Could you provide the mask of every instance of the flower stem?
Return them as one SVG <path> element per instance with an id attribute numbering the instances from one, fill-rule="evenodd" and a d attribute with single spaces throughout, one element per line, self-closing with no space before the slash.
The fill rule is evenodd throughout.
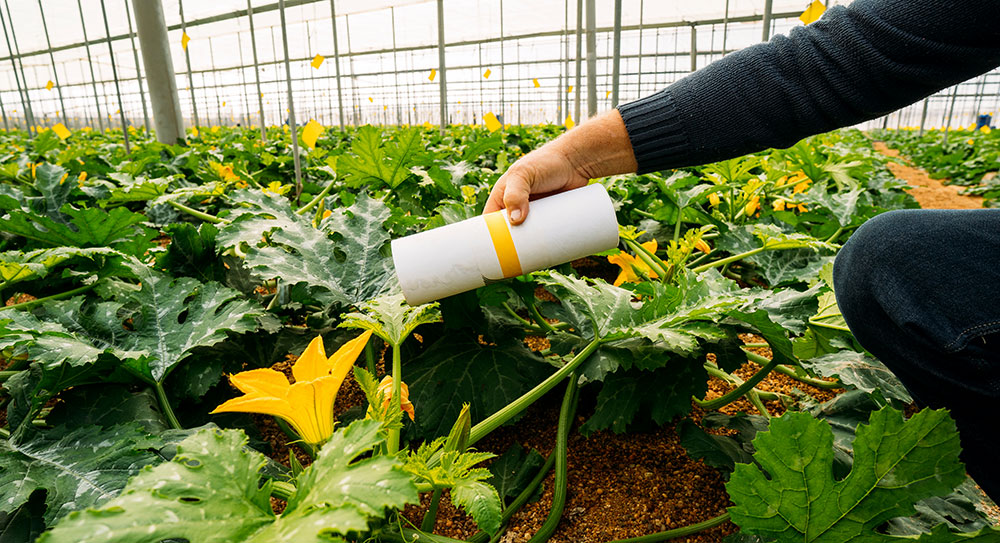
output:
<path id="1" fill-rule="evenodd" d="M 764 247 L 760 247 L 748 251 L 702 265 L 691 269 L 695 273 L 700 273 L 708 270 L 714 267 L 723 266 L 762 252 L 766 249 Z"/>
<path id="2" fill-rule="evenodd" d="M 294 212 L 298 215 L 302 215 L 309 211 L 313 207 L 317 205 L 331 190 L 336 181 L 335 177 L 326 187 L 309 202 Z"/>
<path id="3" fill-rule="evenodd" d="M 438 512 L 439 504 L 443 489 L 439 488 L 434 490 L 429 507 L 421 523 L 420 529 L 425 532 L 433 532 Z"/>
<path id="4" fill-rule="evenodd" d="M 393 382 L 392 389 L 392 400 L 401 411 L 401 352 L 399 344 L 392 343 L 392 350 L 393 355 L 392 366 L 392 378 Z M 398 428 L 389 429 L 388 444 L 388 453 L 390 456 L 394 455 L 399 451 L 400 429 Z"/>
<path id="5" fill-rule="evenodd" d="M 575 372 L 568 382 L 560 410 L 557 431 L 555 451 L 555 477 L 551 510 L 544 523 L 527 543 L 544 543 L 549 539 L 559 525 L 565 505 L 567 492 L 567 463 L 568 435 L 574 418 L 576 403 L 578 378 L 577 380 Z"/>
<path id="6" fill-rule="evenodd" d="M 778 364 L 777 358 L 773 360 L 768 361 L 766 365 L 742 384 L 732 391 L 718 398 L 712 400 L 704 401 L 696 399 L 696 403 L 705 410 L 713 410 L 718 409 L 735 401 L 751 390 L 773 370 Z"/>
<path id="7" fill-rule="evenodd" d="M 45 303 L 49 301 L 53 301 L 71 297 L 88 291 L 93 289 L 97 284 L 96 282 L 90 285 L 87 285 L 61 293 L 20 303 L 2 307 L 0 307 L 0 311 L 15 309 L 24 309 Z"/>
<path id="8" fill-rule="evenodd" d="M 229 222 L 225 220 L 217 217 L 197 210 L 173 200 L 167 200 L 167 203 L 176 209 L 194 217 L 201 219 L 208 222 L 217 224 L 227 222 Z"/>
<path id="9" fill-rule="evenodd" d="M 474 426 L 471 430 L 468 445 L 472 445 L 514 417 L 540 398 L 562 380 L 577 369 L 600 345 L 603 340 L 595 337 L 586 347 L 565 365 L 542 382 L 516 400 Z"/>
<path id="10" fill-rule="evenodd" d="M 179 422 L 171 406 L 162 383 L 159 381 L 154 381 L 154 389 L 161 408 L 165 417 L 172 428 L 180 430 L 184 428 L 182 426 Z"/>
<path id="11" fill-rule="evenodd" d="M 721 515 L 700 523 L 639 537 L 616 540 L 609 543 L 654 543 L 691 535 L 698 533 L 722 524 L 730 520 L 730 516 L 728 512 Z"/>
<path id="12" fill-rule="evenodd" d="M 625 243 L 635 252 L 637 256 L 641 259 L 662 279 L 667 277 L 670 267 L 652 252 L 648 250 L 639 243 L 630 239 L 625 239 Z"/>

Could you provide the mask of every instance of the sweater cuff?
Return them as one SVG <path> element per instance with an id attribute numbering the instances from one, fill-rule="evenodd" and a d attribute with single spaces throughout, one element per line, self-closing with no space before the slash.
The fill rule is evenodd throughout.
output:
<path id="1" fill-rule="evenodd" d="M 619 105 L 618 109 L 624 121 L 638 166 L 637 174 L 647 173 L 680 166 L 686 163 L 684 158 L 690 151 L 690 146 L 686 132 L 683 127 L 672 96 L 668 88 L 657 93 L 626 104 Z"/>

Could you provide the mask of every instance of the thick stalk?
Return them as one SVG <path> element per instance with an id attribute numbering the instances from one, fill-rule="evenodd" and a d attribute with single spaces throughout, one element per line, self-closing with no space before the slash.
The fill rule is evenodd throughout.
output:
<path id="1" fill-rule="evenodd" d="M 401 411 L 401 352 L 399 344 L 392 344 L 392 352 L 393 356 L 392 365 L 392 377 L 393 381 L 392 388 L 392 400 Z M 398 428 L 389 429 L 388 446 L 388 453 L 390 456 L 394 455 L 399 451 L 400 429 Z"/>
<path id="2" fill-rule="evenodd" d="M 272 485 L 271 496 L 288 501 L 293 496 L 296 491 L 296 487 L 292 484 L 288 482 L 272 480 Z"/>
<path id="3" fill-rule="evenodd" d="M 167 203 L 176 209 L 190 215 L 208 222 L 216 224 L 228 222 L 217 217 L 197 210 L 180 203 L 173 200 L 167 200 Z"/>
<path id="4" fill-rule="evenodd" d="M 741 385 L 744 381 L 738 377 L 730 374 L 711 364 L 706 364 L 705 367 L 708 373 L 713 376 L 723 380 L 735 386 Z M 755 389 L 754 390 L 762 400 L 769 401 L 779 401 L 782 397 L 778 394 L 773 392 Z"/>
<path id="5" fill-rule="evenodd" d="M 0 383 L 4 382 L 10 378 L 15 376 L 21 372 L 15 370 L 13 371 L 0 371 Z"/>
<path id="6" fill-rule="evenodd" d="M 639 537 L 617 540 L 608 543 L 654 543 L 691 535 L 698 533 L 722 524 L 729 521 L 730 516 L 728 512 L 721 515 L 700 523 Z"/>
<path id="7" fill-rule="evenodd" d="M 678 207 L 678 214 L 677 219 L 674 225 L 674 229 L 673 240 L 674 242 L 678 242 L 680 237 L 680 233 L 682 222 L 683 207 Z"/>
<path id="8" fill-rule="evenodd" d="M 336 181 L 335 177 L 326 187 L 309 202 L 300 208 L 295 213 L 298 215 L 303 215 L 319 203 L 331 190 Z"/>
<path id="9" fill-rule="evenodd" d="M 656 272 L 661 279 L 667 276 L 670 267 L 658 257 L 634 240 L 625 240 L 625 243 L 635 252 L 637 256 L 647 264 L 652 270 Z"/>
<path id="10" fill-rule="evenodd" d="M 429 507 L 421 523 L 420 529 L 425 532 L 433 532 L 436 521 L 440 500 L 444 489 L 439 488 L 434 490 Z"/>
<path id="11" fill-rule="evenodd" d="M 575 372 L 569 380 L 560 410 L 555 451 L 555 476 L 551 511 L 544 523 L 527 543 L 545 543 L 555 531 L 561 519 L 567 495 L 567 460 L 568 434 L 573 421 L 576 401 L 578 378 L 577 380 Z"/>
<path id="12" fill-rule="evenodd" d="M 154 384 L 154 389 L 161 408 L 164 414 L 172 428 L 180 430 L 183 429 L 174 412 L 166 395 L 162 382 L 156 381 Z"/>
<path id="13" fill-rule="evenodd" d="M 772 393 L 755 389 L 752 389 L 747 392 L 746 396 L 748 400 L 758 411 L 764 418 L 771 419 L 771 414 L 763 403 L 762 399 L 765 394 L 771 397 L 770 399 L 777 399 L 776 395 Z M 742 379 L 729 374 L 718 368 L 710 364 L 706 364 L 705 366 L 709 374 L 719 378 L 728 383 L 734 386 L 738 386 L 743 383 Z M 700 405 L 704 402 L 695 398 L 694 400 L 696 404 Z"/>
<path id="14" fill-rule="evenodd" d="M 528 502 L 553 466 L 556 458 L 553 450 L 548 457 L 546 461 L 534 478 L 527 486 L 504 510 L 501 517 L 501 525 L 506 524 L 514 514 L 515 514 Z M 469 543 L 488 543 L 490 540 L 490 536 L 484 532 L 479 531 L 468 540 Z"/>
<path id="15" fill-rule="evenodd" d="M 773 370 L 778 364 L 778 360 L 771 360 L 760 370 L 742 384 L 732 391 L 716 399 L 702 402 L 699 400 L 698 405 L 707 410 L 714 410 L 733 402 L 751 390 Z"/>
<path id="16" fill-rule="evenodd" d="M 67 298 L 92 290 L 97 284 L 96 282 L 90 285 L 87 285 L 61 293 L 29 301 L 2 307 L 0 307 L 0 311 L 16 309 L 24 309 L 43 304 L 47 302 Z"/>
<path id="17" fill-rule="evenodd" d="M 555 333 L 556 329 L 549 323 L 544 318 L 539 311 L 533 300 L 524 299 L 522 298 L 526 305 L 530 314 L 535 322 L 547 333 Z"/>
<path id="18" fill-rule="evenodd" d="M 511 419 L 540 398 L 579 366 L 600 346 L 602 339 L 596 337 L 578 354 L 565 365 L 541 383 L 514 401 L 484 420 L 472 427 L 468 445 L 472 445 Z"/>
<path id="19" fill-rule="evenodd" d="M 752 250 L 715 261 L 696 267 L 691 270 L 695 273 L 700 273 L 708 270 L 714 267 L 723 266 L 762 252 L 766 249 L 763 246 Z"/>
<path id="20" fill-rule="evenodd" d="M 376 371 L 377 371 L 374 353 L 371 340 L 365 345 L 366 367 L 368 371 L 373 377 L 377 375 Z"/>
<path id="21" fill-rule="evenodd" d="M 826 243 L 833 243 L 840 235 L 844 231 L 845 227 L 841 226 L 826 240 Z"/>

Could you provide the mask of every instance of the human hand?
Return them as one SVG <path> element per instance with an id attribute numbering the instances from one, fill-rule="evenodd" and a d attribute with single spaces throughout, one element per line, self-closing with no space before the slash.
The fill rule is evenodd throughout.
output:
<path id="1" fill-rule="evenodd" d="M 506 208 L 511 224 L 520 224 L 527 216 L 529 199 L 535 196 L 542 196 L 588 185 L 589 179 L 585 174 L 581 174 L 567 156 L 559 150 L 554 141 L 526 154 L 514 163 L 500 178 L 494 186 L 484 209 L 484 214 Z"/>
<path id="2" fill-rule="evenodd" d="M 587 121 L 519 159 L 503 174 L 494 186 L 484 209 L 484 214 L 507 208 L 510 222 L 514 225 L 521 224 L 527 217 L 530 199 L 577 188 L 587 185 L 590 179 L 635 171 L 638 167 L 624 122 L 617 110 L 611 110 Z"/>

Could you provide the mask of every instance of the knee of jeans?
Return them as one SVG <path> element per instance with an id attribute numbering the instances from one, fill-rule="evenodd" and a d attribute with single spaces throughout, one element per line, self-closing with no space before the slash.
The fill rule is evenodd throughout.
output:
<path id="1" fill-rule="evenodd" d="M 834 287 L 841 312 L 850 320 L 850 315 L 869 310 L 876 301 L 875 294 L 881 291 L 879 283 L 892 275 L 891 270 L 908 259 L 905 249 L 901 249 L 900 236 L 905 236 L 906 228 L 903 223 L 907 222 L 908 217 L 905 211 L 891 211 L 876 216 L 860 226 L 841 249 L 836 258 L 833 271 Z"/>

